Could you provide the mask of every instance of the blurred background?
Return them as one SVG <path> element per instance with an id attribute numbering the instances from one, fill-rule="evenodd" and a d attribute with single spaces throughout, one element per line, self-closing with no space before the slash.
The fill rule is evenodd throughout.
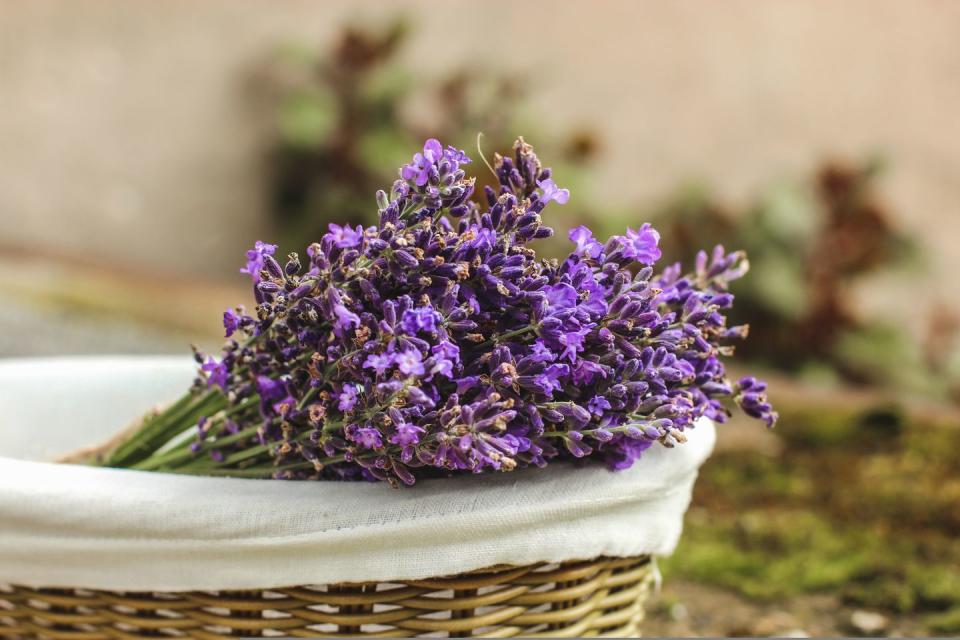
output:
<path id="1" fill-rule="evenodd" d="M 391 182 L 396 168 L 431 135 L 474 152 L 479 131 L 488 156 L 522 134 L 574 194 L 552 223 L 561 239 L 540 248 L 558 256 L 568 227 L 586 222 L 603 235 L 650 220 L 662 231 L 667 257 L 683 261 L 716 243 L 749 250 L 753 270 L 737 288 L 739 320 L 751 322 L 751 337 L 736 355 L 739 365 L 766 370 L 783 419 L 772 434 L 735 422 L 722 428 L 718 450 L 701 475 L 681 547 L 663 566 L 667 584 L 646 630 L 652 634 L 766 635 L 837 634 L 898 635 L 960 634 L 960 141 L 960 4 L 944 1 L 572 3 L 176 0 L 166 2 L 1 0 L 0 19 L 0 357 L 93 353 L 188 353 L 188 344 L 217 345 L 222 309 L 250 299 L 242 254 L 257 239 L 280 243 L 282 252 L 301 250 L 332 221 L 373 222 L 373 190 Z"/>

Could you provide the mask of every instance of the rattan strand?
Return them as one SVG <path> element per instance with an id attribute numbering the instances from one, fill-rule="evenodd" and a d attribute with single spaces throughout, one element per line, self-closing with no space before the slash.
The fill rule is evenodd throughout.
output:
<path id="1" fill-rule="evenodd" d="M 146 636 L 215 639 L 234 637 L 410 637 L 427 635 L 437 637 L 528 637 L 639 636 L 645 603 L 655 576 L 648 556 L 482 570 L 446 578 L 411 581 L 302 587 L 236 592 L 129 593 L 75 589 L 42 589 L 0 585 L 0 637 L 69 640 L 132 639 Z"/>

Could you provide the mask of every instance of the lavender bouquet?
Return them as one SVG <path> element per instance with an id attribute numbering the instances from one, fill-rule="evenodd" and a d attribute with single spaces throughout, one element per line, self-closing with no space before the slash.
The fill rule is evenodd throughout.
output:
<path id="1" fill-rule="evenodd" d="M 292 252 L 281 265 L 274 245 L 257 242 L 243 271 L 251 277 L 257 306 L 250 315 L 241 308 L 224 312 L 227 342 L 217 358 L 195 353 L 200 367 L 194 387 L 172 406 L 147 416 L 138 430 L 98 461 L 108 466 L 186 473 L 289 479 L 361 479 L 413 484 L 418 477 L 465 472 L 507 471 L 571 458 L 597 458 L 613 469 L 629 468 L 654 442 L 670 448 L 685 441 L 684 432 L 703 416 L 722 423 L 732 403 L 772 427 L 778 417 L 765 397 L 765 384 L 749 376 L 731 383 L 721 360 L 733 352 L 729 342 L 747 336 L 747 326 L 727 327 L 724 313 L 734 302 L 727 285 L 748 271 L 746 255 L 716 247 L 710 256 L 701 251 L 691 272 L 684 273 L 679 264 L 653 270 L 660 256 L 658 232 L 647 224 L 601 243 L 583 226 L 569 232 L 575 248 L 563 262 L 539 259 L 529 243 L 553 235 L 540 216 L 549 204 L 565 205 L 570 193 L 558 186 L 522 137 L 515 142 L 513 158 L 496 155 L 492 168 L 500 187 L 485 187 L 485 206 L 473 199 L 475 181 L 462 168 L 471 161 L 464 152 L 431 139 L 400 172 L 389 193 L 378 191 L 379 224 L 366 229 L 335 225 L 307 251 L 306 265 Z"/>

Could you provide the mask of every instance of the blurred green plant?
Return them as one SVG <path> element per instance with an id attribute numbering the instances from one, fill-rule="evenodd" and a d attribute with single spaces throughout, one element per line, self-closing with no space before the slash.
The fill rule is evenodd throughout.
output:
<path id="1" fill-rule="evenodd" d="M 434 137 L 464 149 L 476 148 L 478 133 L 483 132 L 486 153 L 508 149 L 519 130 L 560 161 L 553 166 L 564 187 L 580 188 L 577 177 L 599 150 L 598 139 L 587 129 L 549 136 L 540 135 L 533 119 L 526 120 L 522 112 L 530 83 L 521 77 L 486 71 L 479 65 L 466 66 L 435 79 L 425 78 L 422 71 L 405 65 L 401 52 L 413 34 L 412 26 L 401 17 L 382 29 L 348 26 L 342 29 L 329 49 L 321 52 L 298 46 L 286 47 L 259 78 L 259 85 L 270 87 L 266 94 L 274 96 L 275 136 L 269 164 L 272 218 L 283 247 L 304 247 L 324 233 L 328 222 L 364 224 L 375 222 L 377 210 L 369 195 L 389 185 L 398 177 L 382 168 L 402 165 L 425 138 Z"/>
<path id="2" fill-rule="evenodd" d="M 738 350 L 739 357 L 814 379 L 841 380 L 861 384 L 895 385 L 943 398 L 957 393 L 960 370 L 952 356 L 960 323 L 943 310 L 932 324 L 924 346 L 903 330 L 903 324 L 886 323 L 881 318 L 861 316 L 852 304 L 856 287 L 878 272 L 914 269 L 920 260 L 916 242 L 894 226 L 889 210 L 875 186 L 884 166 L 876 159 L 857 164 L 833 160 L 823 163 L 809 184 L 783 183 L 769 190 L 742 212 L 719 205 L 703 188 L 687 187 L 654 211 L 653 220 L 663 234 L 662 244 L 666 257 L 690 263 L 698 247 L 714 243 L 746 250 L 751 260 L 751 276 L 735 289 L 739 305 L 731 320 L 751 324 L 750 338 Z"/>

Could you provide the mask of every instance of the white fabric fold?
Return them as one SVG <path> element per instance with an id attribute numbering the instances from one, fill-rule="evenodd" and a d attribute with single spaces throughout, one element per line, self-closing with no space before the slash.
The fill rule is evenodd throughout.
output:
<path id="1" fill-rule="evenodd" d="M 564 561 L 606 555 L 670 554 L 677 543 L 697 470 L 712 450 L 716 432 L 706 419 L 689 432 L 689 443 L 671 450 L 653 446 L 632 469 L 613 473 L 598 465 L 563 464 L 502 474 L 423 481 L 409 489 L 393 489 L 384 484 L 300 482 L 197 477 L 55 464 L 36 460 L 104 439 L 155 402 L 170 399 L 188 386 L 193 374 L 192 362 L 168 358 L 74 358 L 0 363 L 0 559 L 0 583 L 127 590 L 170 590 L 267 588 L 293 585 L 413 579 L 453 574 L 495 565 Z"/>

